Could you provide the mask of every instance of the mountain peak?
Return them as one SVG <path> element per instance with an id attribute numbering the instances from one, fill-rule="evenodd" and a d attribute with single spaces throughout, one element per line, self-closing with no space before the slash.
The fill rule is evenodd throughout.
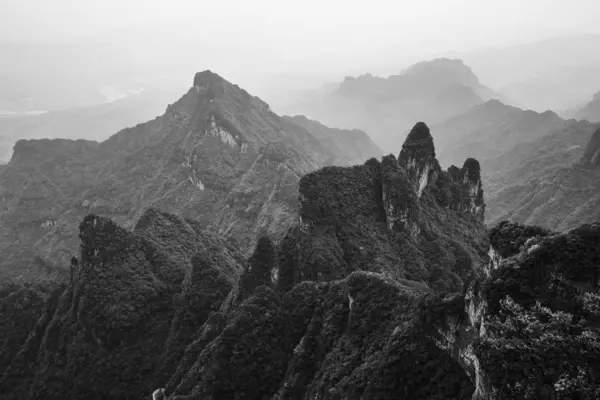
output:
<path id="1" fill-rule="evenodd" d="M 212 83 L 216 83 L 226 81 L 221 76 L 209 70 L 206 70 L 201 72 L 197 72 L 194 77 L 194 86 L 206 86 Z"/>
<path id="2" fill-rule="evenodd" d="M 435 149 L 432 136 L 429 127 L 423 122 L 418 122 L 413 127 L 404 142 L 399 158 L 400 161 L 411 155 L 418 155 L 421 157 L 435 157 Z"/>

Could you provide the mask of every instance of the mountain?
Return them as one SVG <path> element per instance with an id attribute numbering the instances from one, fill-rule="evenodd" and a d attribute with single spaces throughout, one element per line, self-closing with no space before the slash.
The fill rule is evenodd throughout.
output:
<path id="1" fill-rule="evenodd" d="M 597 195 L 599 178 L 595 165 L 595 150 L 598 144 L 591 136 L 599 126 L 586 121 L 564 120 L 551 111 L 540 113 L 529 110 L 523 110 L 491 100 L 470 110 L 463 114 L 433 126 L 432 131 L 439 145 L 438 157 L 442 162 L 451 163 L 477 154 L 482 168 L 482 180 L 486 195 L 487 224 L 492 225 L 506 219 L 516 222 L 540 226 L 555 230 L 562 230 L 574 228 L 582 224 L 597 221 L 600 216 L 596 211 L 599 204 Z"/>
<path id="2" fill-rule="evenodd" d="M 599 220 L 600 200 L 599 191 L 600 171 L 597 167 L 598 135 L 600 125 L 582 121 L 569 121 L 565 127 L 534 141 L 517 146 L 481 163 L 490 171 L 484 180 L 489 223 L 494 223 L 504 219 L 508 219 L 517 222 L 542 226 L 550 229 L 561 230 L 574 228 L 583 223 L 590 223 Z"/>
<path id="3" fill-rule="evenodd" d="M 0 318 L 19 328 L 3 330 L 10 353 L 0 353 L 0 395 L 7 400 L 81 398 L 123 399 L 148 397 L 175 399 L 341 399 L 345 398 L 386 399 L 598 398 L 599 394 L 597 357 L 600 353 L 598 274 L 600 224 L 590 224 L 563 233 L 504 221 L 487 231 L 483 223 L 485 208 L 478 161 L 467 158 L 462 168 L 440 169 L 430 130 L 420 122 L 409 133 L 398 156 L 390 155 L 350 167 L 325 167 L 303 176 L 298 187 L 301 204 L 295 221 L 278 245 L 262 235 L 247 260 L 235 242 L 221 237 L 197 221 L 149 208 L 130 231 L 108 219 L 89 214 L 79 223 L 80 253 L 73 263 L 70 283 L 60 286 L 5 286 L 0 293 Z M 30 297 L 25 319 L 13 299 Z"/>
<path id="4" fill-rule="evenodd" d="M 301 103 L 281 109 L 287 114 L 303 114 L 331 126 L 362 129 L 369 133 L 375 142 L 382 148 L 400 146 L 403 139 L 398 133 L 409 129 L 416 120 L 426 120 L 435 123 L 466 111 L 490 98 L 497 98 L 501 96 L 479 83 L 478 79 L 473 73 L 461 60 L 437 59 L 413 65 L 401 73 L 387 78 L 375 77 L 369 74 L 356 77 L 348 77 L 334 90 L 325 95 L 320 91 L 309 101 L 305 98 Z"/>
<path id="5" fill-rule="evenodd" d="M 600 122 L 600 91 L 595 93 L 592 100 L 584 106 L 575 112 L 575 119 L 582 119 L 587 120 L 591 122 Z"/>
<path id="6" fill-rule="evenodd" d="M 320 394 L 334 399 L 360 394 L 365 398 L 394 398 L 399 392 L 410 398 L 469 398 L 474 389 L 467 372 L 428 336 L 430 329 L 422 310 L 430 310 L 432 320 L 439 321 L 436 304 L 450 292 L 461 292 L 485 265 L 487 247 L 479 163 L 471 158 L 462 166 L 442 170 L 436 159 L 433 139 L 426 124 L 418 123 L 408 135 L 398 157 L 390 155 L 350 167 L 325 167 L 302 176 L 298 186 L 300 205 L 294 221 L 278 244 L 263 234 L 246 260 L 235 238 L 226 239 L 199 221 L 147 208 L 131 231 L 109 219 L 89 213 L 79 224 L 80 253 L 72 264 L 70 284 L 49 289 L 49 301 L 31 308 L 36 323 L 27 322 L 18 334 L 7 336 L 18 345 L 0 368 L 0 393 L 3 399 L 43 398 L 50 400 L 64 397 L 120 399 L 145 397 L 163 385 L 171 398 L 313 398 Z M 2 307 L 0 312 L 9 321 L 17 317 L 18 310 Z M 30 327 L 29 336 L 19 334 Z"/>
<path id="7" fill-rule="evenodd" d="M 329 128 L 317 121 L 311 120 L 304 116 L 287 117 L 286 115 L 285 120 L 303 127 L 320 141 L 324 147 L 339 158 L 346 161 L 345 164 L 350 164 L 359 160 L 363 160 L 373 155 L 383 154 L 381 150 L 370 138 L 365 132 L 354 129 L 350 130 Z"/>
<path id="8" fill-rule="evenodd" d="M 12 154 L 12 149 L 16 141 L 20 139 L 62 138 L 71 139 L 103 140 L 123 128 L 133 126 L 142 121 L 154 118 L 164 112 L 164 105 L 175 95 L 175 91 L 164 89 L 151 89 L 138 93 L 134 93 L 122 98 L 107 103 L 91 106 L 52 111 L 38 115 L 14 115 L 0 116 L 0 162 L 8 162 Z"/>
<path id="9" fill-rule="evenodd" d="M 491 100 L 474 107 L 466 112 L 432 126 L 432 131 L 441 150 L 439 156 L 440 160 L 447 163 L 456 163 L 463 159 L 476 155 L 483 166 L 486 159 L 493 157 L 520 144 L 530 142 L 540 138 L 564 127 L 569 124 L 552 111 L 541 113 L 529 110 L 524 110 L 508 105 L 496 100 Z"/>
<path id="10" fill-rule="evenodd" d="M 292 119 L 280 117 L 270 111 L 268 104 L 209 71 L 196 74 L 193 85 L 184 96 L 168 107 L 163 115 L 147 122 L 124 129 L 102 142 L 63 139 L 23 140 L 16 142 L 11 160 L 0 176 L 0 244 L 3 257 L 0 261 L 0 269 L 14 277 L 38 274 L 39 270 L 65 267 L 78 245 L 76 227 L 84 216 L 91 213 L 111 218 L 128 229 L 132 228 L 147 208 L 152 207 L 194 218 L 214 232 L 237 239 L 242 252 L 251 251 L 260 232 L 276 241 L 291 223 L 298 209 L 296 194 L 298 182 L 302 175 L 326 165 L 348 165 L 382 154 L 363 132 L 348 132 L 354 139 L 346 143 L 343 132 L 319 126 L 318 137 L 327 139 L 325 144 Z"/>
<path id="11" fill-rule="evenodd" d="M 488 48 L 458 53 L 453 53 L 447 56 L 462 59 L 484 83 L 508 97 L 512 105 L 541 112 L 549 109 L 557 111 L 570 108 L 574 105 L 587 101 L 600 86 L 600 58 L 597 49 L 600 44 L 600 35 L 580 35 L 582 36 L 556 37 L 521 45 L 495 48 Z"/>

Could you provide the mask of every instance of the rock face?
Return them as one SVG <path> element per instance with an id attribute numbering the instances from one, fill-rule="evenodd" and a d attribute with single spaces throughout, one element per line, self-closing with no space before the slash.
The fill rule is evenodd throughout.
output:
<path id="1" fill-rule="evenodd" d="M 484 219 L 485 206 L 483 198 L 483 192 L 481 178 L 480 166 L 478 161 L 472 158 L 468 158 L 465 162 L 459 176 L 459 184 L 462 186 L 464 202 L 460 206 L 464 212 L 468 212 L 483 221 Z"/>
<path id="2" fill-rule="evenodd" d="M 150 121 L 122 130 L 101 143 L 81 140 L 33 140 L 17 142 L 12 160 L 3 171 L 0 181 L 0 252 L 5 255 L 0 262 L 0 275 L 7 274 L 13 279 L 27 279 L 38 274 L 35 257 L 59 269 L 69 265 L 69 260 L 78 250 L 77 226 L 83 217 L 91 213 L 108 218 L 131 230 L 147 209 L 153 208 L 197 219 L 211 230 L 223 236 L 236 238 L 247 257 L 251 254 L 259 236 L 264 232 L 276 242 L 295 220 L 298 208 L 297 192 L 299 177 L 326 165 L 351 165 L 381 153 L 365 134 L 331 129 L 308 120 L 297 123 L 295 118 L 281 118 L 270 111 L 267 104 L 211 71 L 204 71 L 195 75 L 192 87 L 176 102 L 168 106 L 164 114 Z"/>
<path id="3" fill-rule="evenodd" d="M 435 180 L 439 171 L 439 165 L 435 159 L 435 150 L 432 137 L 430 133 L 429 129 L 425 123 L 419 122 L 412 128 L 403 145 L 398 160 L 399 164 L 405 168 L 410 179 L 415 185 L 414 190 L 419 198 L 423 191 L 428 184 L 435 184 Z"/>
<path id="4" fill-rule="evenodd" d="M 452 309 L 458 310 L 441 323 L 437 323 L 438 345 L 446 349 L 458 359 L 474 382 L 475 388 L 472 399 L 520 398 L 551 398 L 555 396 L 596 397 L 600 392 L 594 378 L 598 367 L 589 362 L 592 358 L 579 359 L 567 366 L 531 371 L 534 366 L 551 365 L 559 359 L 567 359 L 583 345 L 585 354 L 595 358 L 600 352 L 600 347 L 595 344 L 600 337 L 596 322 L 600 316 L 595 308 L 598 303 L 598 277 L 600 272 L 597 262 L 600 256 L 596 244 L 600 236 L 600 224 L 585 225 L 565 233 L 555 233 L 536 227 L 519 225 L 504 221 L 490 231 L 490 250 L 495 256 L 486 272 L 483 282 L 475 282 L 468 288 L 464 297 L 464 309 L 443 302 L 438 305 L 446 310 Z M 496 367 L 502 363 L 507 363 L 516 370 L 502 372 Z M 549 340 L 540 340 L 540 335 L 548 335 Z M 512 334 L 521 332 L 517 339 Z"/>
<path id="5" fill-rule="evenodd" d="M 581 161 L 582 164 L 586 166 L 600 166 L 600 130 L 598 128 L 592 136 L 584 151 Z"/>

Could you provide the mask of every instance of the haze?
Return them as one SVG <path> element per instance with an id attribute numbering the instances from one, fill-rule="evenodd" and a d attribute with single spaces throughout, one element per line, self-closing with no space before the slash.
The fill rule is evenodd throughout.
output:
<path id="1" fill-rule="evenodd" d="M 297 72 L 312 73 L 348 73 L 386 67 L 386 63 L 397 63 L 451 50 L 460 51 L 483 46 L 500 46 L 531 41 L 564 34 L 600 33 L 597 22 L 600 6 L 595 0 L 485 0 L 435 0 L 412 2 L 386 1 L 309 0 L 296 2 L 271 0 L 239 1 L 173 0 L 169 1 L 143 0 L 78 0 L 3 0 L 0 16 L 0 38 L 5 42 L 74 42 L 110 44 L 125 48 L 130 58 L 163 64 L 167 62 L 193 62 L 197 69 L 209 68 L 234 74 Z"/>
<path id="2" fill-rule="evenodd" d="M 467 0 L 453 1 L 437 0 L 406 2 L 376 0 L 372 1 L 308 0 L 296 2 L 269 0 L 241 1 L 157 0 L 2 0 L 0 7 L 0 116 L 95 106 L 140 93 L 146 95 L 144 104 L 130 104 L 127 113 L 119 106 L 86 112 L 106 121 L 118 113 L 124 119 L 110 120 L 111 129 L 142 121 L 160 114 L 188 88 L 195 72 L 210 69 L 270 103 L 277 113 L 294 104 L 304 91 L 322 88 L 335 88 L 344 77 L 370 73 L 381 76 L 399 73 L 413 63 L 444 56 L 462 59 L 483 84 L 499 92 L 517 106 L 539 110 L 551 109 L 564 110 L 583 104 L 600 88 L 600 27 L 596 22 L 600 13 L 600 3 L 593 0 Z M 84 132 L 65 130 L 62 115 L 55 132 L 47 122 L 26 123 L 28 127 L 44 125 L 43 136 L 86 137 Z M 0 136 L 7 144 L 17 137 L 37 137 L 43 133 L 12 124 Z M 538 41 L 559 37 L 563 42 L 550 41 L 543 47 Z M 533 47 L 513 47 L 533 42 Z"/>

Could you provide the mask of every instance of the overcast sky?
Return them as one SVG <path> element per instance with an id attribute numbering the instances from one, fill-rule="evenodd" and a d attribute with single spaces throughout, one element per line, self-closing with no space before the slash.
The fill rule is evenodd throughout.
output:
<path id="1" fill-rule="evenodd" d="M 246 69 L 266 71 L 337 71 L 351 65 L 368 68 L 374 57 L 393 60 L 423 56 L 438 52 L 520 43 L 563 34 L 600 33 L 600 1 L 596 0 L 363 0 L 303 0 L 294 2 L 282 0 L 0 0 L 0 41 L 80 41 L 93 40 L 115 43 L 126 41 L 142 52 L 154 51 L 159 58 L 159 49 L 168 47 L 170 51 L 209 56 L 214 68 L 243 63 Z"/>

